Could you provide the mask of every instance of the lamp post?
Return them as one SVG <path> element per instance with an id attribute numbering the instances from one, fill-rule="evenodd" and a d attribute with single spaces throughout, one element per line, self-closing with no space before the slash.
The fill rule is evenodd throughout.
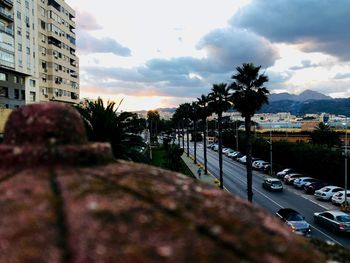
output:
<path id="1" fill-rule="evenodd" d="M 346 128 L 345 135 L 345 141 L 344 139 L 345 147 L 344 146 L 345 154 L 345 167 L 344 171 L 345 183 L 345 197 L 344 204 L 347 205 L 347 154 L 348 156 L 347 147 L 347 127 L 348 129 L 347 124 L 347 118 L 346 116 L 345 130 Z"/>
<path id="2" fill-rule="evenodd" d="M 236 139 L 236 151 L 239 151 L 238 146 L 239 139 L 238 136 L 238 131 L 237 122 L 239 121 L 236 121 L 235 124 L 236 127 L 235 128 L 236 137 L 235 135 Z"/>
<path id="3" fill-rule="evenodd" d="M 345 123 L 341 123 L 344 125 L 345 129 L 344 147 L 344 162 L 345 160 L 344 167 L 344 175 L 345 193 L 345 197 L 344 204 L 347 205 L 347 166 L 348 152 L 347 145 L 348 147 L 347 138 L 347 131 L 348 125 L 347 116 L 342 115 L 338 115 L 341 117 L 345 117 Z"/>
<path id="4" fill-rule="evenodd" d="M 270 147 L 270 174 L 272 177 L 272 169 L 273 171 L 272 162 L 272 129 L 270 129 L 270 143 L 269 141 Z"/>

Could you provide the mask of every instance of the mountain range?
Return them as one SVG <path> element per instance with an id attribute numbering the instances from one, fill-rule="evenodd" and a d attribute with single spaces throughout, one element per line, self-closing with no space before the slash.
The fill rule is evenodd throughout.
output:
<path id="1" fill-rule="evenodd" d="M 350 116 L 350 98 L 346 98 L 342 99 L 339 98 L 335 99 L 329 96 L 323 94 L 316 91 L 306 90 L 298 95 L 287 93 L 274 93 L 269 95 L 269 104 L 263 106 L 259 113 L 267 113 L 286 112 L 290 112 L 291 114 L 300 116 L 301 115 L 313 113 L 320 113 L 325 112 L 331 114 L 343 115 Z M 158 111 L 161 112 L 168 112 L 172 113 L 175 112 L 176 108 L 159 108 Z"/>

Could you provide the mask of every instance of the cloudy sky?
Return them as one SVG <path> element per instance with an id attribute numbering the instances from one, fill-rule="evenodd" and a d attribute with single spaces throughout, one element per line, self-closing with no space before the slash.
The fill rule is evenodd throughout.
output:
<path id="1" fill-rule="evenodd" d="M 350 0 L 219 0 L 213 1 L 189 0 L 66 0 L 76 11 L 78 54 L 80 58 L 80 71 L 81 97 L 95 98 L 100 97 L 117 101 L 123 98 L 122 110 L 137 110 L 176 106 L 180 103 L 191 101 L 203 94 L 208 94 L 213 83 L 228 82 L 236 67 L 244 62 L 252 62 L 261 66 L 270 79 L 267 86 L 272 93 L 284 92 L 299 93 L 306 89 L 312 89 L 334 97 L 350 97 Z"/>

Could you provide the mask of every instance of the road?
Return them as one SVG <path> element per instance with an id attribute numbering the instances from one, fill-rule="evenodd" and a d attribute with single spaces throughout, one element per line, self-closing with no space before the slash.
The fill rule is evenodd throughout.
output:
<path id="1" fill-rule="evenodd" d="M 312 236 L 333 242 L 345 247 L 350 248 L 350 237 L 336 235 L 325 229 L 320 226 L 314 224 L 313 219 L 313 213 L 331 209 L 338 209 L 328 203 L 323 204 L 313 200 L 313 196 L 302 195 L 302 191 L 296 190 L 292 187 L 284 186 L 284 192 L 270 192 L 263 189 L 261 185 L 265 175 L 259 172 L 255 171 L 253 173 L 253 190 L 254 194 L 253 199 L 253 203 L 273 214 L 280 208 L 292 208 L 296 210 L 304 216 L 307 222 L 309 222 L 312 228 Z M 224 186 L 227 191 L 238 195 L 243 198 L 247 198 L 246 185 L 246 171 L 245 166 L 223 155 L 223 170 Z M 218 178 L 219 176 L 218 154 L 219 153 L 207 148 L 208 169 L 211 174 Z M 203 145 L 197 142 L 197 160 L 203 164 Z M 193 144 L 191 144 L 190 151 L 193 156 Z"/>

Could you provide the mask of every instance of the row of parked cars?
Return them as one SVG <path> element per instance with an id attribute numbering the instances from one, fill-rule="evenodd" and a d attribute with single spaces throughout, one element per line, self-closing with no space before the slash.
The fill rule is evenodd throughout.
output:
<path id="1" fill-rule="evenodd" d="M 308 194 L 312 194 L 316 197 L 314 198 L 325 201 L 330 201 L 336 205 L 341 205 L 345 203 L 345 189 L 341 187 L 329 184 L 329 183 L 310 177 L 304 175 L 296 172 L 293 168 L 288 168 L 277 173 L 277 178 L 283 180 L 286 184 L 293 185 L 295 188 L 303 190 Z M 350 203 L 350 189 L 347 192 L 347 202 Z"/>
<path id="2" fill-rule="evenodd" d="M 343 188 L 337 186 L 333 186 L 327 183 L 314 178 L 303 175 L 290 168 L 288 168 L 277 173 L 277 178 L 271 177 L 266 177 L 262 183 L 262 187 L 267 190 L 274 191 L 283 191 L 283 182 L 288 185 L 294 185 L 295 188 L 302 189 L 309 194 L 313 194 L 316 198 L 324 200 L 330 200 L 335 204 L 343 204 L 345 201 L 345 192 Z M 336 233 L 350 233 L 350 216 L 342 211 L 334 210 L 314 213 L 314 222 L 327 228 Z M 308 236 L 311 234 L 311 228 L 309 223 L 305 221 L 305 217 L 295 210 L 290 208 L 282 208 L 276 212 L 276 216 L 288 226 L 294 232 L 301 235 Z M 222 151 L 226 156 L 243 164 L 246 164 L 246 156 L 241 153 L 230 148 L 223 147 Z M 253 169 L 264 171 L 268 171 L 271 165 L 267 162 L 258 158 L 252 157 L 252 165 Z M 219 150 L 219 144 L 213 143 L 206 146 L 215 151 Z M 347 197 L 350 203 L 350 191 L 348 191 Z"/>
<path id="3" fill-rule="evenodd" d="M 285 184 L 292 185 L 298 189 L 302 189 L 309 194 L 313 194 L 317 199 L 326 200 L 331 200 L 333 204 L 344 204 L 345 200 L 345 190 L 340 187 L 331 185 L 322 181 L 311 177 L 307 177 L 290 168 L 288 168 L 277 173 L 277 178 L 265 178 L 263 184 L 263 188 L 276 191 L 282 191 L 283 189 L 282 180 Z M 338 210 L 331 210 L 333 211 L 315 212 L 313 218 L 315 223 L 323 226 L 335 233 L 350 233 L 350 217 L 348 214 Z M 290 208 L 283 208 L 276 212 L 276 216 L 279 218 L 290 227 L 292 231 L 300 235 L 309 236 L 311 232 L 310 224 L 306 222 L 304 217 L 296 211 Z M 348 191 L 347 196 L 350 202 L 350 191 Z"/>
<path id="4" fill-rule="evenodd" d="M 240 152 L 227 147 L 223 147 L 222 151 L 226 156 L 243 164 L 246 164 L 247 160 L 245 155 Z M 270 167 L 269 163 L 259 158 L 252 157 L 252 168 L 256 170 L 265 171 L 269 171 Z M 209 148 L 215 151 L 219 151 L 219 147 L 217 143 L 213 143 L 206 146 Z"/>

